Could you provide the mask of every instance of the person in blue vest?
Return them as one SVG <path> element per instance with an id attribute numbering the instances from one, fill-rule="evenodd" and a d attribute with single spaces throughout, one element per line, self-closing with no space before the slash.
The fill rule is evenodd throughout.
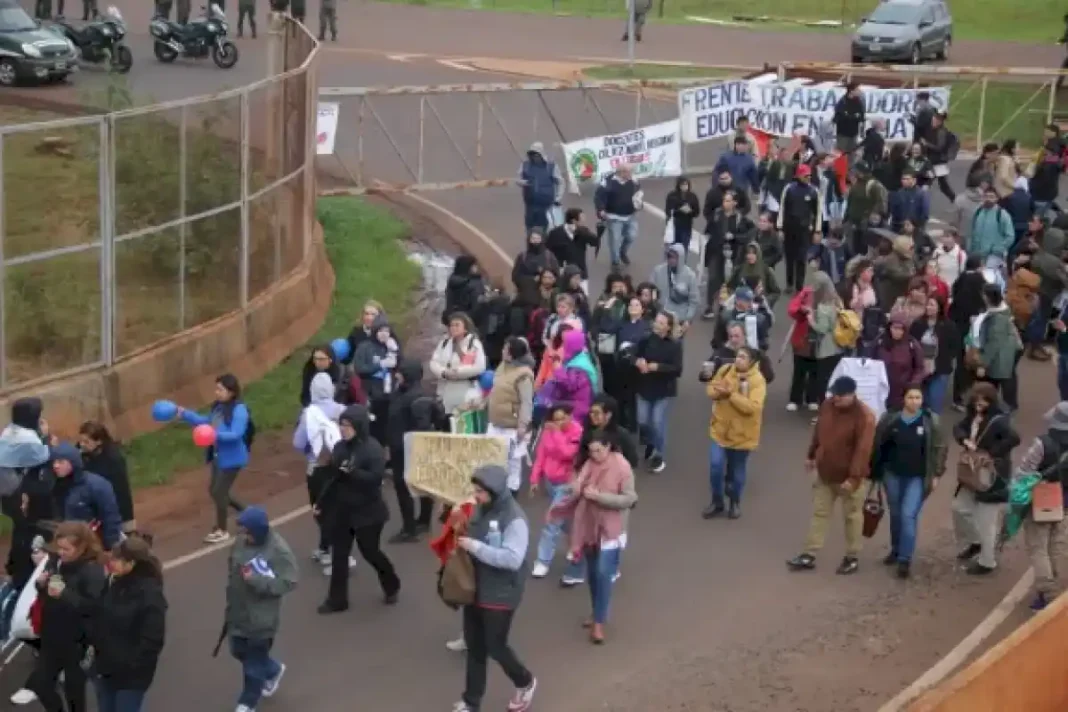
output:
<path id="1" fill-rule="evenodd" d="M 554 206 L 560 206 L 563 198 L 564 182 L 558 166 L 553 162 L 546 159 L 543 143 L 534 141 L 527 153 L 527 159 L 522 162 L 519 170 L 518 183 L 521 187 L 525 210 L 524 225 L 528 236 L 533 228 L 538 227 L 547 232 L 549 228 L 548 213 Z"/>

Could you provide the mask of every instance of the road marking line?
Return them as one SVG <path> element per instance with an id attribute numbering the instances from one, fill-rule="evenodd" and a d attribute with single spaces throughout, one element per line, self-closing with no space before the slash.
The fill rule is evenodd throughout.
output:
<path id="1" fill-rule="evenodd" d="M 880 708 L 878 712 L 897 712 L 948 677 L 1012 614 L 1019 604 L 1030 591 L 1034 583 L 1034 570 L 1028 571 L 977 627 L 953 649 L 913 683 Z"/>
<path id="2" fill-rule="evenodd" d="M 436 61 L 440 64 L 454 69 L 472 72 L 479 71 L 474 68 L 465 64 L 462 64 L 455 60 L 443 59 L 437 59 Z"/>
<path id="3" fill-rule="evenodd" d="M 403 62 L 407 62 L 411 59 L 423 58 L 427 55 L 424 54 L 417 54 L 408 53 L 404 54 L 390 54 L 386 57 L 391 60 Z"/>

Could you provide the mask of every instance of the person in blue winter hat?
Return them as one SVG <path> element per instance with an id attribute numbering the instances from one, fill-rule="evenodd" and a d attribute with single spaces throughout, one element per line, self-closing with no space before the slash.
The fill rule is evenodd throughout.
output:
<path id="1" fill-rule="evenodd" d="M 254 712 L 262 697 L 270 697 L 276 693 L 287 666 L 271 657 L 270 652 L 280 624 L 282 598 L 296 588 L 298 568 L 293 552 L 285 540 L 270 526 L 266 512 L 258 506 L 248 506 L 237 517 L 239 532 L 229 556 L 224 634 L 229 636 L 231 655 L 242 664 L 244 682 L 235 712 Z"/>

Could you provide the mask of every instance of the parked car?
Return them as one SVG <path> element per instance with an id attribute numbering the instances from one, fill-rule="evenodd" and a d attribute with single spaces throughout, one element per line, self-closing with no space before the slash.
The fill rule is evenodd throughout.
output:
<path id="1" fill-rule="evenodd" d="M 866 61 L 903 61 L 918 65 L 927 58 L 947 59 L 952 41 L 952 19 L 948 8 L 943 0 L 886 0 L 879 4 L 857 29 L 852 40 L 851 56 L 854 63 Z"/>
<path id="2" fill-rule="evenodd" d="M 71 73 L 77 70 L 77 52 L 73 43 L 50 29 L 43 27 L 29 16 L 16 0 L 0 0 L 0 85 L 11 86 L 21 80 L 44 81 L 64 79 Z"/>

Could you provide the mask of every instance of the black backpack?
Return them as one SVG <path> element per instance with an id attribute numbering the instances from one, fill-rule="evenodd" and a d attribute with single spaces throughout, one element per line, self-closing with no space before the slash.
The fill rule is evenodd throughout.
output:
<path id="1" fill-rule="evenodd" d="M 1062 451 L 1058 444 L 1048 435 L 1038 436 L 1043 446 L 1043 461 L 1048 462 L 1051 457 L 1055 457 L 1052 463 L 1041 469 L 1038 473 L 1044 481 L 1053 482 L 1061 482 L 1063 486 L 1068 483 L 1068 477 L 1065 476 L 1068 471 L 1068 452 Z"/>
<path id="2" fill-rule="evenodd" d="M 256 436 L 256 426 L 250 411 L 249 412 L 246 429 L 244 433 L 243 440 L 247 450 L 251 453 L 252 445 Z"/>

